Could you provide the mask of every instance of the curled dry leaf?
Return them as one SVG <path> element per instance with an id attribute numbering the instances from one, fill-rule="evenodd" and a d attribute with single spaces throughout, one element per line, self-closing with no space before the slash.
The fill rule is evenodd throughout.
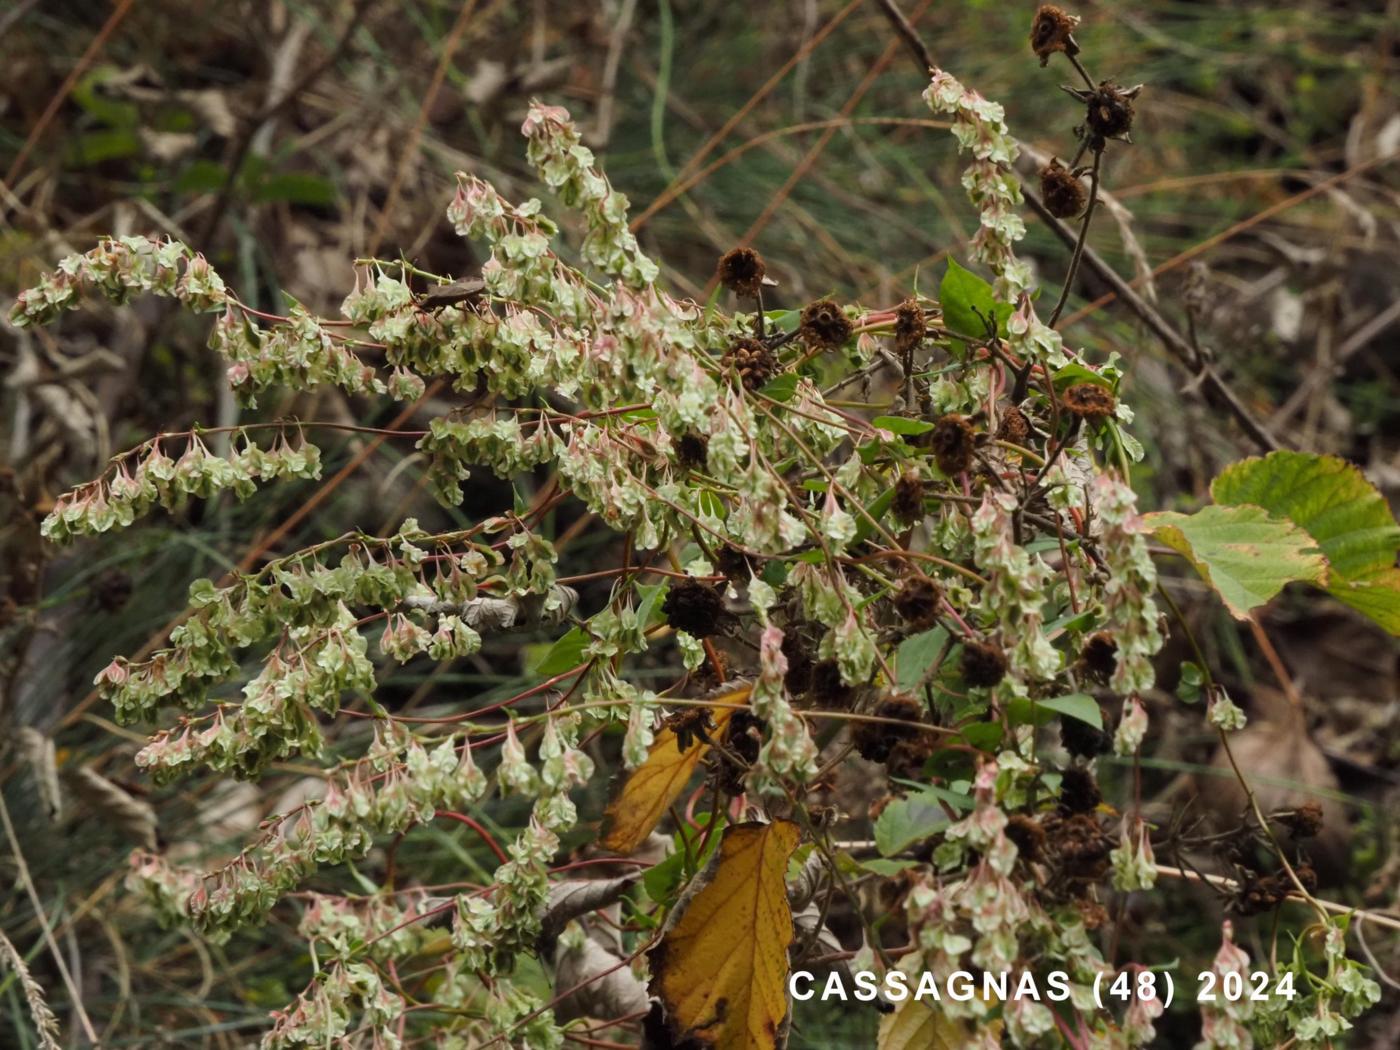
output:
<path id="1" fill-rule="evenodd" d="M 66 773 L 73 791 L 86 805 L 92 814 L 108 819 L 127 837 L 152 852 L 158 848 L 156 812 L 149 803 L 135 797 L 116 784 L 108 780 L 89 767 L 83 766 Z"/>
<path id="2" fill-rule="evenodd" d="M 561 947 L 556 959 L 555 982 L 556 994 L 563 996 L 555 1006 L 556 1016 L 562 1022 L 578 1017 L 590 1017 L 602 1020 L 612 1020 L 645 1012 L 648 1007 L 648 996 L 641 982 L 624 960 L 610 952 L 591 937 L 583 935 L 576 944 Z"/>
<path id="3" fill-rule="evenodd" d="M 797 824 L 782 819 L 769 824 L 754 822 L 733 825 L 725 830 L 714 859 L 677 906 L 667 932 L 650 954 L 653 976 L 649 990 L 663 1003 L 668 1028 L 677 1043 L 688 1040 L 715 1050 L 775 1050 L 786 1025 L 788 958 L 794 928 L 784 880 L 788 861 L 801 836 Z"/>
<path id="4" fill-rule="evenodd" d="M 541 921 L 541 938 L 556 938 L 572 920 L 615 902 L 636 882 L 636 875 L 610 879 L 588 879 L 566 880 L 551 885 L 545 911 Z"/>
<path id="5" fill-rule="evenodd" d="M 711 747 L 702 740 L 693 740 L 683 751 L 674 731 L 666 727 L 658 734 L 645 762 L 632 773 L 605 812 L 601 843 L 604 848 L 625 855 L 632 853 L 653 830 L 668 808 L 685 788 L 701 759 Z M 752 687 L 749 682 L 728 684 L 705 698 L 719 703 L 746 704 Z M 711 736 L 722 732 L 734 712 L 732 708 L 713 709 Z"/>

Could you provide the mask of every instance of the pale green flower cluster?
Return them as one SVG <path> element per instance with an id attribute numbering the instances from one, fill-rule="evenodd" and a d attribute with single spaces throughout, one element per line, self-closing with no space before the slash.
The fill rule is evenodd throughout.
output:
<path id="1" fill-rule="evenodd" d="M 259 481 L 296 478 L 317 479 L 321 472 L 320 450 L 302 438 L 294 447 L 283 432 L 274 446 L 261 448 L 244 432 L 239 447 L 226 456 L 214 455 L 196 431 L 183 436 L 187 447 L 174 459 L 165 450 L 164 445 L 177 439 L 172 436 L 158 437 L 116 458 L 105 476 L 62 496 L 41 524 L 41 534 L 48 539 L 62 542 L 78 535 L 92 535 L 128 526 L 158 504 L 168 510 L 178 509 L 191 497 L 206 498 L 227 490 L 244 499 L 253 493 Z"/>
<path id="2" fill-rule="evenodd" d="M 980 217 L 980 226 L 971 243 L 971 257 L 987 265 L 997 276 L 996 291 L 1002 301 L 1013 302 L 1031 283 L 1030 266 L 1015 256 L 1014 243 L 1025 235 L 1025 225 L 1017 210 L 1022 202 L 1020 184 L 1012 166 L 1019 150 L 1005 123 L 1003 107 L 970 90 L 945 71 L 937 70 L 923 96 L 933 112 L 951 114 L 960 150 L 973 154 L 961 181 Z"/>
<path id="3" fill-rule="evenodd" d="M 44 276 L 37 286 L 20 293 L 9 317 L 16 326 L 50 323 L 63 313 L 77 306 L 82 296 L 91 292 L 122 304 L 137 294 L 149 293 L 177 299 L 195 311 L 211 311 L 223 308 L 229 297 L 222 279 L 210 268 L 204 257 L 177 242 L 150 237 L 131 236 L 102 239 L 96 248 L 86 254 L 69 256 L 60 261 L 55 271 Z"/>
<path id="4" fill-rule="evenodd" d="M 1012 515 L 1017 503 L 1009 492 L 989 492 L 970 520 L 977 566 L 988 580 L 981 593 L 980 612 L 1008 646 L 1009 683 L 1013 688 L 1053 678 L 1061 669 L 1062 657 L 1045 635 L 1043 609 L 1055 576 L 1039 555 L 1030 552 L 1014 541 Z"/>

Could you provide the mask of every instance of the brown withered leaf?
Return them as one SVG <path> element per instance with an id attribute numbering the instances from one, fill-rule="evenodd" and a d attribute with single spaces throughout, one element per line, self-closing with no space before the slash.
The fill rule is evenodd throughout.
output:
<path id="1" fill-rule="evenodd" d="M 780 819 L 771 823 L 749 822 L 726 828 L 714 859 L 697 881 L 698 889 L 683 896 L 671 926 L 649 956 L 653 974 L 649 991 L 663 1003 L 667 1025 L 676 1043 L 688 1042 L 715 1050 L 776 1050 L 787 1014 L 788 951 L 793 938 L 793 921 L 784 882 L 788 861 L 801 836 L 797 824 Z"/>
<path id="2" fill-rule="evenodd" d="M 647 837 L 685 787 L 710 745 L 701 740 L 691 740 L 683 751 L 673 729 L 664 728 L 658 734 L 645 762 L 632 773 L 605 812 L 601 842 L 603 848 L 624 855 L 632 853 Z M 729 684 L 704 698 L 718 703 L 746 704 L 752 687 L 749 682 Z M 721 733 L 733 714 L 733 708 L 714 708 L 712 714 L 711 739 Z"/>

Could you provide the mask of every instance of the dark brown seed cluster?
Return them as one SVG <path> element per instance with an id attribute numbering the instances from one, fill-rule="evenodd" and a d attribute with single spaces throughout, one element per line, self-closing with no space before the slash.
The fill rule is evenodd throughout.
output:
<path id="1" fill-rule="evenodd" d="M 1080 215 L 1086 204 L 1086 192 L 1079 179 L 1055 158 L 1040 172 L 1040 185 L 1041 195 L 1048 211 L 1057 218 L 1068 219 Z"/>
<path id="2" fill-rule="evenodd" d="M 753 763 L 757 759 L 762 743 L 764 722 L 747 710 L 738 710 L 731 718 L 726 728 L 723 739 L 724 747 L 715 752 L 715 783 L 719 790 L 732 797 L 743 794 L 746 790 L 744 780 Z"/>
<path id="3" fill-rule="evenodd" d="M 1057 52 L 1064 52 L 1070 55 L 1077 55 L 1080 49 L 1071 34 L 1080 22 L 1079 16 L 1070 15 L 1059 7 L 1051 5 L 1042 5 L 1036 10 L 1029 39 L 1033 50 L 1039 58 L 1042 67 L 1046 65 L 1050 56 Z"/>
<path id="4" fill-rule="evenodd" d="M 678 630 L 683 630 L 698 638 L 711 637 L 719 632 L 726 614 L 723 597 L 719 589 L 696 580 L 688 579 L 672 584 L 661 607 L 669 625 Z"/>
<path id="5" fill-rule="evenodd" d="M 906 355 L 916 349 L 925 336 L 927 331 L 922 308 L 913 300 L 907 300 L 896 309 L 895 324 L 895 348 L 902 355 Z"/>
<path id="6" fill-rule="evenodd" d="M 1293 880 L 1284 869 L 1270 875 L 1260 875 L 1251 872 L 1243 881 L 1238 893 L 1230 906 L 1230 910 L 1245 916 L 1261 914 L 1275 909 L 1297 889 Z M 1317 878 L 1313 868 L 1306 864 L 1295 864 L 1294 869 L 1299 881 L 1310 894 L 1316 888 Z"/>
<path id="7" fill-rule="evenodd" d="M 671 730 L 675 736 L 678 750 L 682 753 L 686 752 L 697 742 L 710 742 L 709 732 L 712 727 L 712 720 L 709 711 L 703 708 L 687 708 L 676 712 L 667 717 L 664 723 L 664 727 Z"/>
<path id="8" fill-rule="evenodd" d="M 922 722 L 926 708 L 909 694 L 892 693 L 884 696 L 871 714 L 881 719 L 895 720 L 891 722 L 858 722 L 853 732 L 853 743 L 858 753 L 869 761 L 885 763 L 900 743 L 928 735 L 916 725 Z"/>
<path id="9" fill-rule="evenodd" d="M 965 416 L 949 414 L 940 418 L 931 432 L 929 440 L 939 469 L 946 475 L 952 476 L 970 469 L 976 445 L 976 434 L 971 423 Z"/>
<path id="10" fill-rule="evenodd" d="M 1024 447 L 1027 443 L 1031 433 L 1030 423 L 1024 412 L 1018 408 L 1013 406 L 1006 409 L 1001 418 L 996 433 L 996 437 L 1001 440 Z"/>
<path id="11" fill-rule="evenodd" d="M 728 289 L 738 295 L 754 299 L 759 295 L 766 272 L 766 265 L 760 254 L 751 248 L 740 247 L 731 250 L 721 257 L 717 269 L 718 280 Z"/>
<path id="12" fill-rule="evenodd" d="M 701 470 L 707 465 L 707 438 L 692 432 L 688 432 L 680 437 L 675 443 L 677 460 L 680 466 L 687 470 Z"/>
<path id="13" fill-rule="evenodd" d="M 760 389 L 780 371 L 779 363 L 772 350 L 758 340 L 747 338 L 739 338 L 721 360 L 725 367 L 737 375 L 745 388 L 751 390 Z"/>
<path id="14" fill-rule="evenodd" d="M 896 612 L 913 630 L 924 630 L 934 625 L 938 611 L 941 592 L 937 584 L 927 576 L 919 574 L 907 576 L 894 596 L 893 604 Z"/>
<path id="15" fill-rule="evenodd" d="M 1118 646 L 1110 633 L 1106 631 L 1092 633 L 1085 641 L 1080 652 L 1079 663 L 1086 675 L 1101 683 L 1106 683 L 1116 670 Z"/>
<path id="16" fill-rule="evenodd" d="M 1060 720 L 1060 736 L 1062 745 L 1069 754 L 1080 758 L 1091 759 L 1109 750 L 1111 741 L 1107 733 L 1079 719 L 1065 717 Z"/>
<path id="17" fill-rule="evenodd" d="M 1064 875 L 1071 879 L 1095 883 L 1107 873 L 1110 862 L 1109 854 L 1114 844 L 1112 839 L 1104 833 L 1096 816 L 1086 811 L 1066 815 L 1058 813 L 1049 814 L 1044 823 L 1047 851 L 1054 854 Z"/>
<path id="18" fill-rule="evenodd" d="M 1114 413 L 1116 406 L 1114 395 L 1106 388 L 1096 383 L 1080 383 L 1068 387 L 1061 395 L 1061 403 L 1073 416 L 1094 421 L 1105 419 Z"/>
<path id="19" fill-rule="evenodd" d="M 917 471 L 911 470 L 902 474 L 895 484 L 891 509 L 896 518 L 906 524 L 913 524 L 923 519 L 925 511 L 924 502 L 924 483 Z"/>
<path id="20" fill-rule="evenodd" d="M 834 349 L 843 346 L 851 337 L 853 326 L 838 304 L 830 300 L 818 300 L 808 305 L 801 314 L 800 332 L 804 341 L 813 348 Z"/>
<path id="21" fill-rule="evenodd" d="M 1059 806 L 1062 811 L 1068 814 L 1093 812 L 1102 801 L 1101 791 L 1092 773 L 1080 767 L 1071 767 L 1063 770 L 1060 791 Z"/>
<path id="22" fill-rule="evenodd" d="M 1308 838 L 1316 836 L 1323 828 L 1324 818 L 1321 806 L 1315 802 L 1307 802 L 1290 811 L 1276 814 L 1276 819 L 1286 827 L 1294 838 Z"/>
<path id="23" fill-rule="evenodd" d="M 960 669 L 965 684 L 971 687 L 991 687 L 997 685 L 1005 676 L 1007 669 L 1007 661 L 1003 652 L 993 644 L 969 640 L 964 643 L 960 663 Z"/>
<path id="24" fill-rule="evenodd" d="M 1087 102 L 1086 124 L 1092 133 L 1102 139 L 1126 138 L 1131 129 L 1135 114 L 1132 97 L 1119 86 L 1109 81 L 1103 81 Z"/>
<path id="25" fill-rule="evenodd" d="M 1040 859 L 1046 842 L 1046 831 L 1040 822 L 1025 814 L 1014 814 L 1009 818 L 1005 831 L 1006 836 L 1016 847 L 1021 858 L 1029 863 Z"/>

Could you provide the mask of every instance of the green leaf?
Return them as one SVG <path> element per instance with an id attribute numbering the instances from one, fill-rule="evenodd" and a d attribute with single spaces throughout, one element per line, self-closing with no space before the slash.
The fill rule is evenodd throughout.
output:
<path id="1" fill-rule="evenodd" d="M 922 679 L 937 658 L 948 637 L 946 630 L 940 626 L 908 637 L 898 647 L 896 659 L 897 683 L 900 689 L 909 690 Z"/>
<path id="2" fill-rule="evenodd" d="M 1009 702 L 1008 713 L 1015 724 L 1044 724 L 1056 715 L 1073 718 L 1086 723 L 1101 731 L 1103 727 L 1102 712 L 1098 702 L 1089 694 L 1078 693 L 1034 701 L 1024 698 L 1014 698 Z"/>
<path id="3" fill-rule="evenodd" d="M 945 324 L 950 330 L 977 340 L 985 340 L 989 335 L 987 320 L 994 320 L 998 332 L 1004 331 L 1004 325 L 1012 310 L 1010 304 L 997 303 L 991 285 L 980 277 L 960 266 L 950 258 L 947 269 L 940 285 L 939 297 Z"/>
<path id="4" fill-rule="evenodd" d="M 933 429 L 935 424 L 927 421 L 898 416 L 881 415 L 870 421 L 874 427 L 901 435 L 915 435 L 924 433 Z"/>
<path id="5" fill-rule="evenodd" d="M 1157 538 L 1185 556 L 1220 596 L 1233 616 L 1244 620 L 1249 610 L 1271 600 L 1289 582 L 1311 582 L 1321 585 L 1326 581 L 1327 563 L 1309 535 L 1290 521 L 1273 517 L 1263 507 L 1250 505 L 1230 506 L 1210 505 L 1191 515 L 1164 511 L 1143 516 Z"/>
<path id="6" fill-rule="evenodd" d="M 1400 634 L 1400 570 L 1395 566 L 1400 543 L 1400 529 L 1385 500 L 1358 468 L 1336 457 L 1280 450 L 1264 457 L 1253 457 L 1227 467 L 1212 483 L 1212 495 L 1218 504 L 1255 504 L 1296 524 L 1310 535 L 1326 557 L 1331 570 L 1326 587 L 1330 594 L 1376 621 L 1392 634 Z"/>
<path id="7" fill-rule="evenodd" d="M 853 861 L 858 869 L 887 878 L 891 878 L 912 867 L 916 866 L 918 862 L 911 860 L 895 860 L 880 858 L 871 858 Z"/>
<path id="8" fill-rule="evenodd" d="M 951 822 L 937 796 L 931 792 L 921 792 L 914 795 L 895 799 L 885 806 L 876 821 L 874 831 L 876 845 L 881 854 L 887 857 L 895 855 L 916 842 L 929 838 Z"/>
<path id="9" fill-rule="evenodd" d="M 787 402 L 794 396 L 799 377 L 796 372 L 789 372 L 777 376 L 765 385 L 760 392 L 765 396 L 779 402 Z"/>
<path id="10" fill-rule="evenodd" d="M 1110 378 L 1077 362 L 1071 362 L 1056 371 L 1053 376 L 1054 385 L 1058 389 L 1082 383 L 1092 383 L 1113 391 L 1114 385 Z"/>
<path id="11" fill-rule="evenodd" d="M 583 653 L 590 640 L 589 635 L 579 627 L 573 627 L 553 644 L 538 665 L 533 668 L 531 673 L 545 677 L 551 677 L 569 670 L 583 662 Z"/>
<path id="12" fill-rule="evenodd" d="M 855 515 L 856 525 L 856 532 L 853 542 L 858 543 L 867 539 L 874 533 L 875 529 L 873 522 L 882 522 L 890 508 L 894 498 L 894 490 L 892 486 L 864 507 L 865 513 Z"/>

